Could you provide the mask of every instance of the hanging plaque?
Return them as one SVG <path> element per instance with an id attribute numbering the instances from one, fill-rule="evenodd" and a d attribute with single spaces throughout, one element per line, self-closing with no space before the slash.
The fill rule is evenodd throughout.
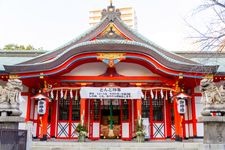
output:
<path id="1" fill-rule="evenodd" d="M 137 87 L 130 87 L 126 88 L 116 87 L 82 87 L 80 91 L 81 98 L 94 99 L 140 99 L 144 96 L 143 95 L 141 88 Z"/>

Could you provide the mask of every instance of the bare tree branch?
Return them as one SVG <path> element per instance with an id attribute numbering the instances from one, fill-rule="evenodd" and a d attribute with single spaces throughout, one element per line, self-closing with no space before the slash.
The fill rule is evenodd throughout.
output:
<path id="1" fill-rule="evenodd" d="M 199 13 L 201 11 L 205 11 L 211 9 L 215 16 L 209 16 L 212 18 L 206 18 L 211 20 L 205 25 L 205 31 L 200 31 L 203 29 L 199 29 L 190 24 L 186 22 L 187 24 L 197 35 L 191 37 L 191 38 L 196 40 L 195 44 L 199 44 L 202 51 L 206 50 L 213 51 L 221 52 L 225 47 L 225 0 L 205 0 L 203 4 L 198 7 L 194 12 L 197 10 L 198 12 L 196 13 Z"/>

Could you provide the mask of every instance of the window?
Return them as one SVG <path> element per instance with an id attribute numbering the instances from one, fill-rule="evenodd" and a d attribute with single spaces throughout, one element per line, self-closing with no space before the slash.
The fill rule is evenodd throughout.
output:
<path id="1" fill-rule="evenodd" d="M 146 95 L 146 99 L 142 100 L 142 118 L 149 118 L 150 116 L 150 99 L 149 94 L 147 97 Z"/>
<path id="2" fill-rule="evenodd" d="M 69 120 L 69 99 L 60 99 L 59 102 L 59 114 L 58 112 L 59 116 L 59 120 Z"/>
<path id="3" fill-rule="evenodd" d="M 72 120 L 75 121 L 79 121 L 80 119 L 80 100 L 72 100 Z"/>
<path id="4" fill-rule="evenodd" d="M 159 97 L 156 99 L 155 97 L 152 101 L 153 113 L 153 120 L 156 121 L 163 121 L 164 120 L 164 116 L 163 111 L 164 113 L 163 108 L 163 99 Z"/>
<path id="5" fill-rule="evenodd" d="M 128 103 L 127 100 L 121 100 L 122 102 L 122 121 L 128 121 L 129 117 Z"/>
<path id="6" fill-rule="evenodd" d="M 97 100 L 90 100 L 92 101 L 91 114 L 93 118 L 94 121 L 99 121 L 100 119 L 100 105 L 101 101 L 98 99 L 99 100 L 95 99 Z"/>

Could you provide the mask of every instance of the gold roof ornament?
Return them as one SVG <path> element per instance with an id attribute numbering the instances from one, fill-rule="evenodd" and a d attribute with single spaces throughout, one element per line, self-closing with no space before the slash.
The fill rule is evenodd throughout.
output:
<path id="1" fill-rule="evenodd" d="M 10 74 L 9 77 L 9 79 L 18 79 L 19 78 L 18 75 L 14 74 Z"/>
<path id="2" fill-rule="evenodd" d="M 97 57 L 98 60 L 100 60 L 106 64 L 110 67 L 114 67 L 114 65 L 120 62 L 120 61 L 125 59 L 125 53 L 97 53 L 98 56 Z"/>
<path id="3" fill-rule="evenodd" d="M 213 77 L 213 74 L 208 74 L 206 75 L 202 78 L 213 79 L 214 75 Z"/>

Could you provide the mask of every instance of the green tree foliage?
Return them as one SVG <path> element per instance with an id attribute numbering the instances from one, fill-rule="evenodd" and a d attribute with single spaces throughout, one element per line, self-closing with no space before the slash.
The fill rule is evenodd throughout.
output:
<path id="1" fill-rule="evenodd" d="M 34 48 L 33 46 L 29 44 L 30 45 L 24 45 L 12 44 L 8 44 L 4 46 L 3 50 L 42 50 L 42 48 Z"/>

